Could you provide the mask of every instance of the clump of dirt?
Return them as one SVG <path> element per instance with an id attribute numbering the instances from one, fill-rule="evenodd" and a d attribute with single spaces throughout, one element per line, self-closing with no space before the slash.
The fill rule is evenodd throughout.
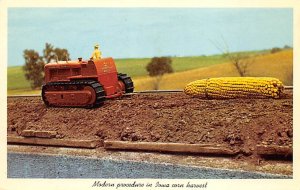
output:
<path id="1" fill-rule="evenodd" d="M 8 126 L 7 130 L 9 135 L 18 135 L 23 129 L 46 130 L 58 131 L 59 138 L 92 139 L 133 141 L 166 142 L 198 144 L 205 143 L 227 145 L 230 149 L 239 149 L 244 156 L 255 155 L 255 147 L 257 144 L 280 145 L 292 145 L 293 133 L 292 123 L 293 107 L 292 93 L 286 94 L 283 99 L 241 99 L 219 100 L 204 100 L 188 96 L 183 93 L 169 93 L 167 94 L 137 94 L 116 99 L 106 101 L 102 107 L 94 109 L 76 108 L 58 108 L 46 107 L 40 98 L 8 98 Z"/>

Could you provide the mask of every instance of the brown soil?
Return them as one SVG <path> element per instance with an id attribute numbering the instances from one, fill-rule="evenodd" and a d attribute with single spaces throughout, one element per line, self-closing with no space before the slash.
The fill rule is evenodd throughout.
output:
<path id="1" fill-rule="evenodd" d="M 256 144 L 283 145 L 292 145 L 293 134 L 292 123 L 293 105 L 292 92 L 288 92 L 282 99 L 243 99 L 221 100 L 203 100 L 191 97 L 181 93 L 155 94 L 137 94 L 129 96 L 125 96 L 119 99 L 107 100 L 102 107 L 94 109 L 76 108 L 47 108 L 43 103 L 41 99 L 36 97 L 20 98 L 8 98 L 8 126 L 7 131 L 9 135 L 19 135 L 23 129 L 44 130 L 50 130 L 58 132 L 57 138 L 93 139 L 133 141 L 170 142 L 192 143 L 219 144 L 225 145 L 232 149 L 239 150 L 241 154 L 237 155 L 235 158 L 256 161 L 260 159 L 256 154 Z"/>

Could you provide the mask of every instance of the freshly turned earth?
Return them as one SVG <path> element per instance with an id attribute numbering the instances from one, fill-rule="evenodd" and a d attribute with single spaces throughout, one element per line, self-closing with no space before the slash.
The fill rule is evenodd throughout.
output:
<path id="1" fill-rule="evenodd" d="M 127 141 L 166 142 L 199 144 L 203 143 L 208 144 L 220 144 L 225 145 L 232 149 L 241 151 L 237 158 L 246 158 L 250 160 L 257 160 L 256 147 L 257 144 L 275 145 L 292 145 L 293 137 L 293 130 L 292 126 L 293 120 L 293 106 L 292 91 L 286 91 L 284 96 L 280 99 L 246 99 L 212 100 L 200 99 L 188 96 L 183 93 L 145 94 L 135 94 L 112 100 L 107 100 L 102 107 L 93 109 L 77 108 L 58 108 L 46 107 L 40 97 L 16 98 L 8 98 L 8 135 L 19 135 L 23 129 L 58 131 L 57 138 L 118 140 Z"/>

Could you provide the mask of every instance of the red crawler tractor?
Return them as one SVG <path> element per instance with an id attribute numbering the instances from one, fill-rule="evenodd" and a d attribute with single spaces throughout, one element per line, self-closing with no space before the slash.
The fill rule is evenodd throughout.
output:
<path id="1" fill-rule="evenodd" d="M 125 74 L 117 73 L 116 67 L 113 58 L 107 58 L 96 60 L 83 61 L 80 57 L 77 61 L 61 61 L 53 63 L 49 63 L 45 65 L 45 83 L 42 87 L 42 99 L 47 106 L 56 106 L 61 107 L 65 106 L 78 107 L 96 107 L 102 105 L 106 98 L 113 98 L 122 96 L 125 93 L 131 93 L 134 89 L 133 83 L 130 77 Z"/>

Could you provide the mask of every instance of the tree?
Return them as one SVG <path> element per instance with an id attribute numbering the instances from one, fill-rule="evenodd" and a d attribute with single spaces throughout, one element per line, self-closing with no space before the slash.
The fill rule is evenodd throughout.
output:
<path id="1" fill-rule="evenodd" d="M 56 59 L 59 60 L 69 60 L 70 58 L 70 56 L 67 50 L 65 49 L 56 48 L 55 47 L 54 52 L 56 56 Z"/>
<path id="2" fill-rule="evenodd" d="M 49 63 L 53 61 L 60 60 L 69 60 L 70 55 L 66 49 L 57 48 L 53 49 L 55 48 L 51 45 L 52 44 L 46 43 L 45 48 L 43 51 L 43 58 L 45 62 L 45 63 Z"/>
<path id="3" fill-rule="evenodd" d="M 154 90 L 158 90 L 159 89 L 159 85 L 164 74 L 167 73 L 172 73 L 173 71 L 172 65 L 172 61 L 170 57 L 153 57 L 146 67 L 146 69 L 151 77 L 154 77 Z"/>
<path id="4" fill-rule="evenodd" d="M 228 58 L 229 60 L 234 66 L 238 72 L 241 77 L 242 77 L 246 76 L 248 67 L 251 64 L 256 60 L 247 55 L 243 55 L 242 53 L 230 53 L 229 51 L 224 53 L 224 56 Z"/>
<path id="5" fill-rule="evenodd" d="M 40 56 L 39 53 L 34 50 L 24 50 L 24 52 L 23 56 L 25 60 L 25 66 L 24 64 L 23 69 L 25 72 L 25 78 L 30 81 L 31 88 L 34 89 L 41 86 L 43 82 L 44 76 L 44 67 L 46 63 L 49 63 L 58 60 L 69 60 L 69 54 L 67 50 L 66 49 L 54 48 L 51 44 L 47 43 L 45 44 L 45 48 L 43 51 L 43 56 Z"/>
<path id="6" fill-rule="evenodd" d="M 55 60 L 54 48 L 51 44 L 47 43 L 45 45 L 45 49 L 43 51 L 43 58 L 45 62 L 45 63 L 49 63 L 53 60 Z"/>
<path id="7" fill-rule="evenodd" d="M 272 53 L 276 53 L 281 51 L 281 48 L 277 47 L 273 47 L 270 52 Z"/>
<path id="8" fill-rule="evenodd" d="M 33 89 L 41 85 L 43 81 L 43 75 L 44 63 L 42 59 L 36 51 L 32 50 L 24 50 L 24 54 L 25 64 L 23 67 L 23 68 L 25 72 L 25 78 L 30 81 L 31 88 Z"/>
<path id="9" fill-rule="evenodd" d="M 236 69 L 240 76 L 242 77 L 246 76 L 248 68 L 249 65 L 255 62 L 255 57 L 252 57 L 243 53 L 234 53 L 230 52 L 229 48 L 226 42 L 222 36 L 223 43 L 223 47 L 221 44 L 212 42 L 215 46 L 218 49 L 222 52 L 223 56 L 227 58 L 233 65 Z"/>

